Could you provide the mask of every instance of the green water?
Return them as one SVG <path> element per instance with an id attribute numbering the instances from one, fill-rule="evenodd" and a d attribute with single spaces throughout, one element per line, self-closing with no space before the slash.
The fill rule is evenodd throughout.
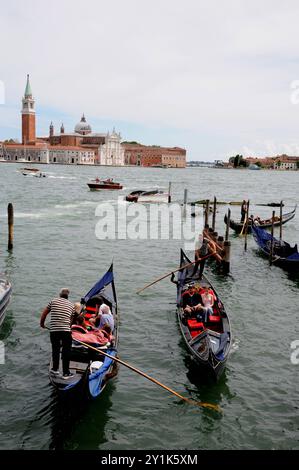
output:
<path id="1" fill-rule="evenodd" d="M 7 273 L 13 285 L 13 297 L 0 333 L 6 351 L 5 364 L 0 366 L 0 449 L 299 449 L 298 386 L 299 365 L 292 365 L 290 343 L 299 338 L 297 299 L 299 280 L 275 266 L 269 267 L 267 260 L 258 255 L 254 240 L 249 236 L 247 253 L 243 248 L 244 240 L 231 234 L 232 250 L 231 277 L 220 277 L 211 266 L 207 268 L 207 274 L 218 291 L 230 316 L 234 338 L 232 352 L 221 380 L 216 384 L 206 380 L 192 364 L 181 339 L 175 312 L 175 287 L 166 279 L 137 297 L 136 290 L 157 277 L 176 267 L 179 260 L 179 248 L 185 244 L 180 240 L 98 240 L 95 235 L 97 205 L 106 200 L 114 204 L 118 197 L 135 189 L 157 187 L 166 189 L 171 180 L 174 200 L 182 201 L 185 187 L 190 201 L 216 196 L 225 201 L 248 199 L 256 203 L 284 200 L 287 212 L 299 199 L 299 172 L 217 170 L 201 168 L 180 170 L 51 166 L 40 167 L 51 177 L 41 179 L 22 176 L 17 170 L 22 164 L 0 164 L 1 193 L 0 214 L 0 270 Z M 117 290 L 121 315 L 119 356 L 187 397 L 219 404 L 224 412 L 219 414 L 187 404 L 124 367 L 98 400 L 72 409 L 70 403 L 60 400 L 49 384 L 47 372 L 50 350 L 48 334 L 39 328 L 40 312 L 64 285 L 71 287 L 71 299 L 76 302 L 107 269 L 113 257 Z M 125 185 L 122 192 L 89 192 L 86 181 L 95 175 L 113 178 Z M 13 202 L 15 211 L 15 246 L 12 254 L 6 252 L 7 236 L 6 206 L 8 202 Z M 298 215 L 284 227 L 284 238 L 293 243 L 298 241 L 299 221 Z M 220 206 L 217 215 L 216 227 L 220 235 L 225 229 L 223 218 L 226 207 Z M 273 208 L 253 207 L 251 211 L 270 217 Z M 231 207 L 234 219 L 239 217 L 240 207 Z"/>

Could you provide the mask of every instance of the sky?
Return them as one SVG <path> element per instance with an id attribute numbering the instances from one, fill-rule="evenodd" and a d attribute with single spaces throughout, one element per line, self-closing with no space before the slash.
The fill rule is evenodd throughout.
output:
<path id="1" fill-rule="evenodd" d="M 21 102 L 28 72 L 36 105 L 38 135 L 48 135 L 49 124 L 52 120 L 57 132 L 63 120 L 66 131 L 72 131 L 83 112 L 95 132 L 106 132 L 114 127 L 121 133 L 123 140 L 137 141 L 147 145 L 178 146 L 187 149 L 187 159 L 210 161 L 217 159 L 226 160 L 237 153 L 247 156 L 266 156 L 284 153 L 299 155 L 299 2 L 295 0 L 253 0 L 249 1 L 235 0 L 179 0 L 114 0 L 110 2 L 99 0 L 50 0 L 0 0 L 0 140 L 8 138 L 21 138 Z"/>

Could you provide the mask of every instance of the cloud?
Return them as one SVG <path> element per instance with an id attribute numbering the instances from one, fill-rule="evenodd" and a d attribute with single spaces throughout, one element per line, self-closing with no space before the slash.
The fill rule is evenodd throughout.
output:
<path id="1" fill-rule="evenodd" d="M 230 149 L 257 148 L 257 142 L 276 141 L 278 146 L 287 145 L 297 139 L 299 108 L 290 102 L 290 83 L 299 78 L 298 61 L 298 23 L 299 3 L 289 0 L 284 3 L 274 0 L 243 2 L 235 0 L 205 2 L 201 0 L 141 1 L 132 0 L 108 2 L 101 0 L 91 0 L 87 3 L 66 0 L 50 2 L 11 0 L 1 10 L 1 36 L 9 39 L 1 50 L 2 78 L 6 85 L 7 105 L 17 108 L 24 89 L 26 73 L 30 73 L 34 95 L 40 108 L 53 108 L 55 112 L 74 116 L 74 124 L 84 110 L 90 121 L 105 120 L 131 123 L 145 128 L 160 129 L 159 136 L 173 128 L 170 145 L 176 145 L 175 131 L 185 132 L 185 146 L 192 157 L 209 158 L 225 156 Z M 5 126 L 5 113 L 0 109 L 0 125 Z M 266 151 L 266 144 L 261 144 L 260 151 Z M 14 125 L 20 125 L 18 113 Z M 142 136 L 137 135 L 135 140 L 142 140 Z"/>

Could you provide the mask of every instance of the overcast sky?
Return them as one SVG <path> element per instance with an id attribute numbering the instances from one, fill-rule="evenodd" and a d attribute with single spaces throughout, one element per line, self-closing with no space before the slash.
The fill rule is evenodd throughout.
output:
<path id="1" fill-rule="evenodd" d="M 38 135 L 47 135 L 49 123 L 52 119 L 57 130 L 63 120 L 66 130 L 71 130 L 84 112 L 94 131 L 105 132 L 115 126 L 121 133 L 124 140 L 134 140 L 147 144 L 181 146 L 187 149 L 188 160 L 203 160 L 226 159 L 237 152 L 246 155 L 272 155 L 284 152 L 299 156 L 299 93 L 290 86 L 299 86 L 299 2 L 295 0 L 224 0 L 205 1 L 199 0 L 91 0 L 87 1 L 67 0 L 0 0 L 1 11 L 0 16 L 1 45 L 0 52 L 0 78 L 5 86 L 5 104 L 0 104 L 0 139 L 20 137 L 20 112 L 21 98 L 25 88 L 26 74 L 30 74 L 33 93 L 36 101 Z"/>

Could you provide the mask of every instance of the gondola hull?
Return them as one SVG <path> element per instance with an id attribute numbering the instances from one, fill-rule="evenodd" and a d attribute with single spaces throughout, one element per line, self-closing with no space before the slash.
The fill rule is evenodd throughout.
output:
<path id="1" fill-rule="evenodd" d="M 167 203 L 169 198 L 169 194 L 162 191 L 157 190 L 149 191 L 144 191 L 138 190 L 140 191 L 134 191 L 128 195 L 126 196 L 125 200 L 129 202 L 153 203 Z"/>
<path id="2" fill-rule="evenodd" d="M 296 205 L 292 212 L 290 212 L 282 215 L 282 222 L 280 222 L 280 219 L 275 221 L 273 225 L 276 226 L 284 225 L 295 217 L 296 209 Z M 234 230 L 237 233 L 243 233 L 245 229 L 244 224 L 244 222 L 237 222 L 231 219 L 229 224 L 230 228 Z M 272 222 L 269 218 L 268 220 L 262 221 L 265 222 L 260 225 L 262 229 L 267 229 L 271 228 L 272 224 Z M 248 222 L 248 226 L 247 233 L 252 233 L 252 222 L 249 218 Z M 224 220 L 225 224 L 227 224 L 227 215 L 225 215 Z"/>
<path id="3" fill-rule="evenodd" d="M 62 377 L 62 372 L 61 367 L 59 375 L 55 375 L 51 374 L 52 364 L 50 360 L 49 375 L 50 381 L 55 388 L 60 392 L 64 394 L 76 395 L 81 394 L 88 398 L 92 399 L 98 397 L 103 391 L 110 380 L 116 376 L 117 372 L 117 366 L 113 359 L 106 357 L 103 353 L 109 354 L 112 357 L 117 355 L 118 335 L 118 313 L 116 293 L 114 284 L 113 269 L 112 265 L 107 272 L 89 292 L 82 300 L 86 305 L 90 305 L 100 296 L 110 307 L 113 314 L 115 327 L 113 333 L 114 339 L 113 344 L 106 346 L 93 345 L 97 351 L 84 346 L 74 339 L 72 344 L 70 360 L 70 371 L 74 376 L 66 380 Z"/>
<path id="4" fill-rule="evenodd" d="M 198 269 L 194 274 L 194 265 L 189 268 L 183 269 L 179 274 L 177 286 L 177 317 L 181 332 L 186 346 L 190 354 L 196 363 L 203 369 L 204 373 L 211 375 L 218 381 L 225 367 L 230 351 L 232 340 L 231 328 L 229 319 L 224 307 L 215 290 L 211 284 L 205 276 L 199 279 L 198 274 Z M 187 288 L 191 285 L 194 289 L 198 289 L 199 293 L 203 284 L 208 287 L 215 296 L 214 314 L 209 315 L 204 322 L 198 321 L 195 317 L 187 318 L 184 309 L 184 297 L 187 292 Z M 181 255 L 181 268 L 191 262 L 182 250 Z"/>
<path id="5" fill-rule="evenodd" d="M 296 244 L 293 248 L 289 243 L 281 240 L 281 241 L 272 236 L 267 232 L 260 227 L 252 226 L 253 236 L 257 244 L 260 249 L 261 253 L 269 259 L 270 258 L 271 246 L 272 244 L 272 264 L 280 267 L 290 272 L 299 273 L 299 254 L 298 249 Z"/>
<path id="6" fill-rule="evenodd" d="M 3 276 L 1 274 L 0 279 L 0 328 L 5 318 L 7 308 L 10 302 L 12 289 L 11 285 L 7 279 Z"/>

